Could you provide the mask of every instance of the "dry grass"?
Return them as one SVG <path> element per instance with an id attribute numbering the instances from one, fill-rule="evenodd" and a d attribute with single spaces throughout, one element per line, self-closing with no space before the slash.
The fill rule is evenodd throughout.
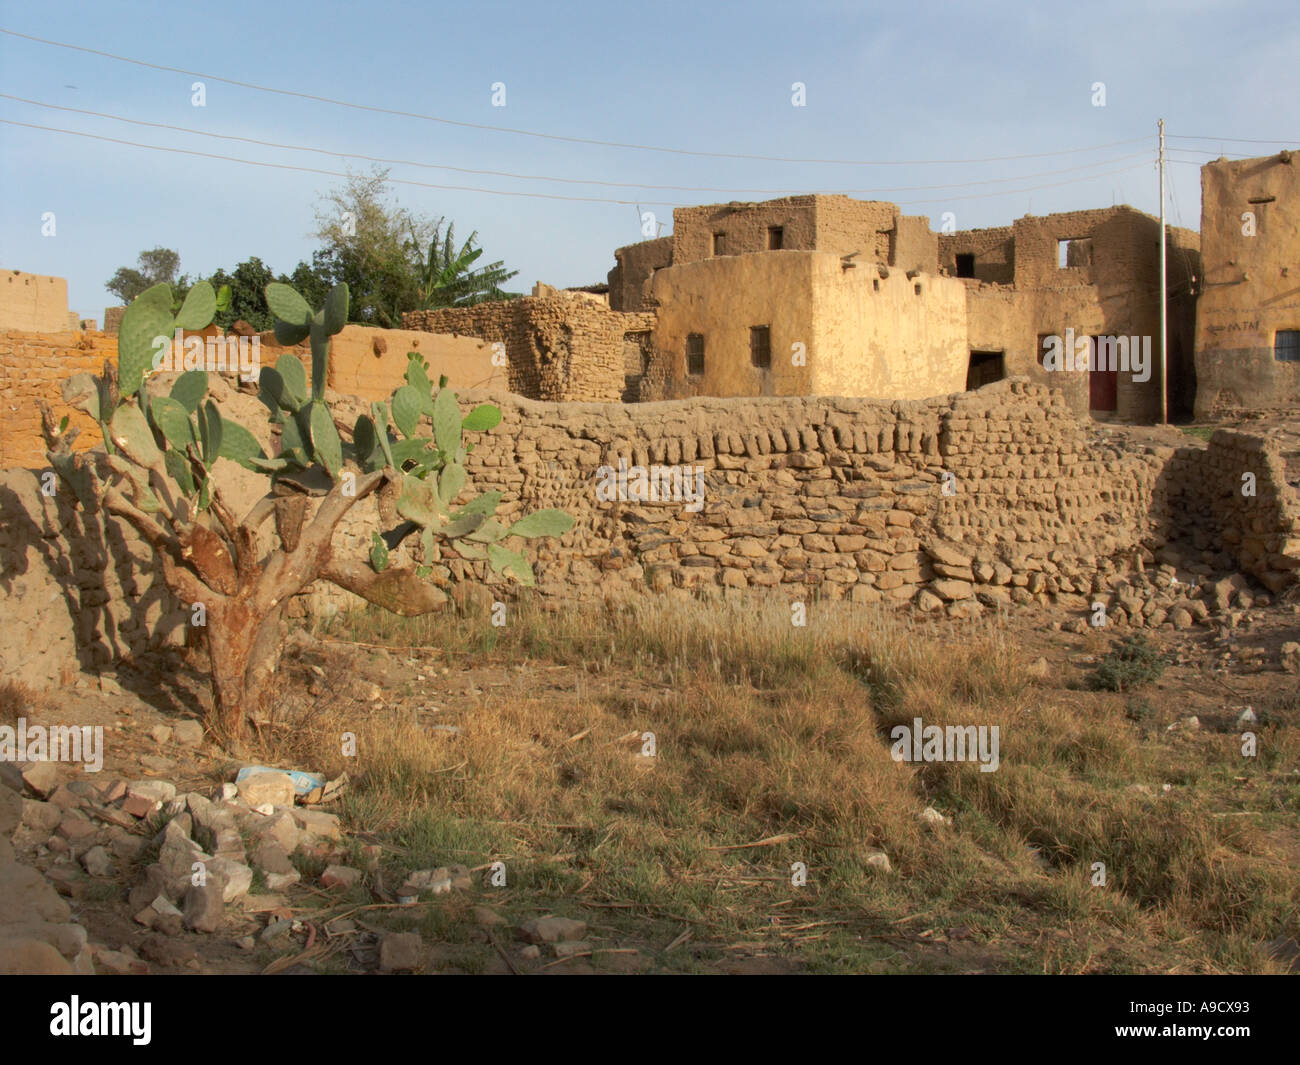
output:
<path id="1" fill-rule="evenodd" d="M 486 697 L 460 720 L 461 734 L 430 732 L 413 714 L 350 703 L 312 711 L 268 746 L 267 757 L 363 777 L 346 802 L 353 824 L 386 837 L 404 865 L 506 861 L 512 888 L 501 900 L 532 914 L 547 908 L 597 916 L 614 936 L 669 939 L 685 923 L 718 949 L 737 939 L 770 941 L 801 965 L 849 970 L 945 968 L 947 955 L 914 938 L 921 930 L 966 927 L 982 954 L 968 964 L 1015 971 L 1268 971 L 1263 941 L 1297 933 L 1300 891 L 1273 824 L 1291 825 L 1300 806 L 1296 720 L 1277 714 L 1257 759 L 1241 759 L 1234 736 L 1206 736 L 1186 747 L 1143 732 L 1125 716 L 1123 698 L 1098 693 L 1067 705 L 1028 677 L 1007 634 L 991 623 L 938 631 L 865 608 L 824 604 L 796 629 L 785 607 L 654 599 L 629 609 L 548 613 L 520 608 L 502 630 L 476 618 L 451 625 L 467 662 L 524 668 L 510 697 Z M 999 726 L 1001 767 L 988 774 L 969 763 L 901 764 L 889 757 L 889 729 L 919 716 L 925 723 Z M 332 628 L 364 644 L 443 648 L 450 632 L 446 618 L 406 622 L 365 613 Z M 563 698 L 529 681 L 556 664 L 573 685 Z M 1253 809 L 1219 785 L 1244 775 L 1255 778 Z M 704 965 L 717 956 L 708 949 L 659 957 L 663 965 Z M 953 826 L 930 829 L 916 815 L 930 804 L 955 819 Z M 866 863 L 874 847 L 888 853 L 895 873 L 883 876 Z M 342 759 L 339 736 L 356 732 L 361 756 Z M 790 869 L 798 861 L 808 866 L 807 886 L 791 887 Z M 656 756 L 641 756 L 646 732 L 654 733 Z M 1106 887 L 1091 885 L 1097 862 L 1105 864 Z M 436 931 L 451 936 L 445 914 Z"/>
<path id="2" fill-rule="evenodd" d="M 29 716 L 35 707 L 37 695 L 23 683 L 4 678 L 0 683 L 0 725 L 16 726 L 18 719 Z"/>

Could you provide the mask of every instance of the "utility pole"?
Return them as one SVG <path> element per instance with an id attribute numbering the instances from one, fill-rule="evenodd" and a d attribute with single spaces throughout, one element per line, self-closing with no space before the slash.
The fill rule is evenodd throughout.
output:
<path id="1" fill-rule="evenodd" d="M 1167 245 L 1165 209 L 1165 139 L 1164 120 L 1160 118 L 1158 122 L 1159 142 L 1159 227 L 1160 233 L 1159 256 L 1159 324 L 1160 398 L 1160 422 L 1167 425 L 1167 362 L 1166 358 L 1167 336 Z"/>

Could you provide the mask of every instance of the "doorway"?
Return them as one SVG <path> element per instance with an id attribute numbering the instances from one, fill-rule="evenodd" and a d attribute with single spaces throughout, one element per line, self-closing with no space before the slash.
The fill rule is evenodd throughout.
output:
<path id="1" fill-rule="evenodd" d="M 971 391 L 1005 377 L 1004 351 L 981 351 L 971 350 L 966 385 L 966 390 Z"/>

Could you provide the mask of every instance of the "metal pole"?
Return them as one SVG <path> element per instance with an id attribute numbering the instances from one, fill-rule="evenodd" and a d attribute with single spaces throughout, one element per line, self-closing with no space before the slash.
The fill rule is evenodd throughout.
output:
<path id="1" fill-rule="evenodd" d="M 1164 120 L 1160 118 L 1158 122 L 1159 138 L 1159 211 L 1160 227 L 1159 266 L 1159 348 L 1160 370 L 1160 424 L 1167 424 L 1167 366 L 1166 357 L 1167 335 L 1167 245 L 1165 210 L 1165 141 Z"/>

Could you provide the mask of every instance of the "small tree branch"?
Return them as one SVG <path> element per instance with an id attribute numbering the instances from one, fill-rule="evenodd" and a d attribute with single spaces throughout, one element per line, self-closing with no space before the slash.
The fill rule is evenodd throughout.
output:
<path id="1" fill-rule="evenodd" d="M 403 616 L 411 617 L 430 613 L 447 602 L 447 596 L 440 589 L 418 577 L 413 567 L 390 569 L 377 573 L 364 564 L 356 562 L 337 562 L 331 561 L 320 574 L 323 578 L 384 609 Z"/>
<path id="2" fill-rule="evenodd" d="M 144 539 L 166 556 L 179 556 L 180 547 L 174 536 L 133 505 L 116 489 L 109 489 L 101 496 L 101 504 L 105 510 L 122 518 L 134 527 Z"/>
<path id="3" fill-rule="evenodd" d="M 271 494 L 267 494 L 257 501 L 249 511 L 241 523 L 241 528 L 246 529 L 255 533 L 260 527 L 274 512 L 276 497 Z"/>

